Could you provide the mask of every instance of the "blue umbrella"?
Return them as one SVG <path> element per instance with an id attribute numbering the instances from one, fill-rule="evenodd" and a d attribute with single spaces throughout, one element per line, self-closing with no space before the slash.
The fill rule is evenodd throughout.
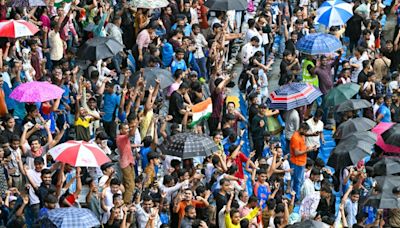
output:
<path id="1" fill-rule="evenodd" d="M 267 104 L 270 109 L 289 110 L 299 107 L 308 105 L 313 103 L 313 101 L 323 94 L 317 89 L 312 85 L 307 83 L 302 82 L 300 83 L 291 83 L 284 85 L 280 87 L 276 90 L 272 92 L 267 100 Z"/>
<path id="2" fill-rule="evenodd" d="M 56 227 L 61 228 L 81 228 L 85 227 L 86 228 L 100 226 L 100 222 L 91 210 L 83 208 L 70 207 L 66 208 L 61 208 L 49 210 L 48 214 L 48 218 Z"/>
<path id="3" fill-rule="evenodd" d="M 303 37 L 297 42 L 296 46 L 299 51 L 305 54 L 313 55 L 326 54 L 332 53 L 336 51 L 341 48 L 342 48 L 342 44 L 339 39 L 334 36 L 329 34 L 317 33 L 312 33 L 314 34 L 310 34 Z"/>
<path id="4" fill-rule="evenodd" d="M 321 5 L 317 10 L 317 14 L 316 21 L 327 26 L 327 27 L 344 25 L 349 19 L 353 16 L 352 5 L 348 3 L 341 0 L 336 0 L 334 1 L 327 1 L 321 4 Z"/>

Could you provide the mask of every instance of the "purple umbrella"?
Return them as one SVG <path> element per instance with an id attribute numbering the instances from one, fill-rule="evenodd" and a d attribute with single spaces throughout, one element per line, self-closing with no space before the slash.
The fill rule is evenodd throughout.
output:
<path id="1" fill-rule="evenodd" d="M 34 82 L 30 82 L 24 83 L 15 88 L 10 95 L 10 98 L 20 102 L 32 103 L 37 102 L 42 102 L 60 98 L 64 92 L 64 90 L 57 86 L 49 83 L 48 82 L 44 82 L 32 81 Z"/>

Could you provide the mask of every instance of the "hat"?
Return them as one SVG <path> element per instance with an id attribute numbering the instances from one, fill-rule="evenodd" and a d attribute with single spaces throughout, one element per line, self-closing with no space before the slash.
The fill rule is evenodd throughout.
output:
<path id="1" fill-rule="evenodd" d="M 266 109 L 267 108 L 266 104 L 260 104 L 259 107 L 261 109 Z"/>
<path id="2" fill-rule="evenodd" d="M 101 170 L 104 171 L 108 168 L 113 166 L 113 163 L 109 162 L 107 163 L 106 163 L 102 165 L 101 166 Z"/>
<path id="3" fill-rule="evenodd" d="M 12 195 L 12 196 L 9 197 L 9 202 L 16 201 L 17 199 L 17 197 Z"/>

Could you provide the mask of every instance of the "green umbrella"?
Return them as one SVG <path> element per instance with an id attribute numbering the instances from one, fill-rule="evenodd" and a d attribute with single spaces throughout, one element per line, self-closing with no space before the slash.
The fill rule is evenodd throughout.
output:
<path id="1" fill-rule="evenodd" d="M 354 83 L 347 83 L 338 86 L 332 89 L 326 94 L 325 99 L 325 107 L 329 107 L 338 105 L 348 100 L 353 97 L 353 96 L 359 92 L 360 86 Z"/>

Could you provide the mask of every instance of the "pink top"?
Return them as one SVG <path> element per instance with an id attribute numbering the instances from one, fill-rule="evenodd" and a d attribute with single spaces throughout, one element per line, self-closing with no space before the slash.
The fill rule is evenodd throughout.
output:
<path id="1" fill-rule="evenodd" d="M 175 82 L 169 86 L 167 94 L 168 97 L 172 95 L 171 94 L 175 91 L 178 90 L 182 82 L 179 83 Z"/>
<path id="2" fill-rule="evenodd" d="M 50 22 L 51 24 L 50 19 L 47 15 L 41 15 L 40 20 L 42 22 L 42 26 L 45 27 L 49 28 L 50 30 Z"/>
<path id="3" fill-rule="evenodd" d="M 148 46 L 151 42 L 151 41 L 150 35 L 147 29 L 145 29 L 141 31 L 138 35 L 136 41 L 137 44 L 139 49 L 145 48 L 149 47 Z"/>
<path id="4" fill-rule="evenodd" d="M 133 166 L 134 162 L 134 158 L 131 149 L 131 144 L 128 133 L 125 135 L 118 135 L 116 139 L 116 143 L 120 154 L 120 164 L 121 168 L 125 168 L 132 164 Z"/>

